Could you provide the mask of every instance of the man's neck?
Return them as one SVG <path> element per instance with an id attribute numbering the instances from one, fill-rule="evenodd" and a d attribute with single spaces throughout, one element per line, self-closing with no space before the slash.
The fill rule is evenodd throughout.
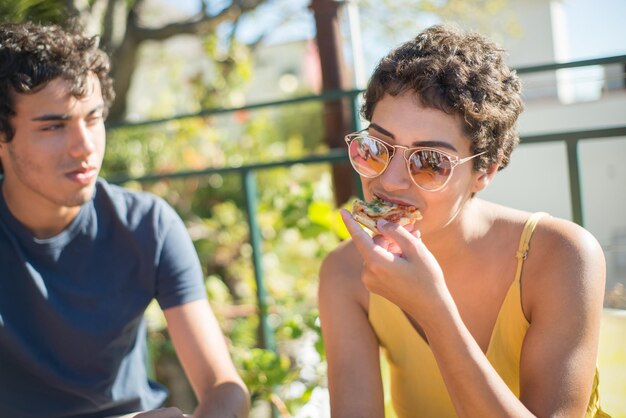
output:
<path id="1" fill-rule="evenodd" d="M 51 203 L 43 199 L 39 202 L 23 202 L 18 199 L 12 199 L 11 193 L 3 182 L 2 187 L 2 193 L 8 209 L 17 220 L 38 239 L 45 239 L 53 237 L 62 232 L 74 219 L 80 211 L 81 206 L 68 207 L 52 205 Z"/>

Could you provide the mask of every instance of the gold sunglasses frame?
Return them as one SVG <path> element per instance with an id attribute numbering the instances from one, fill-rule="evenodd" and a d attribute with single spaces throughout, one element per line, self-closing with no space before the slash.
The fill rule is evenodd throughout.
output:
<path id="1" fill-rule="evenodd" d="M 349 154 L 349 160 L 355 171 L 361 176 L 368 178 L 376 178 L 383 174 L 388 167 L 398 148 L 403 150 L 402 154 L 405 160 L 405 164 L 410 178 L 417 187 L 425 191 L 434 192 L 441 190 L 446 186 L 453 174 L 455 167 L 486 153 L 485 151 L 463 158 L 453 155 L 436 148 L 428 147 L 408 147 L 401 145 L 393 145 L 388 143 L 381 139 L 371 135 L 366 132 L 361 131 L 347 134 L 344 138 L 349 150 L 350 143 L 358 137 L 365 137 L 370 138 L 383 144 L 387 149 L 391 148 L 392 150 L 388 159 L 383 168 L 378 174 L 371 176 L 360 173 Z M 427 189 L 417 183 L 411 174 L 410 163 L 410 159 L 414 153 L 419 151 L 433 151 L 443 155 L 450 161 L 450 173 L 445 180 L 443 184 L 433 189 Z"/>

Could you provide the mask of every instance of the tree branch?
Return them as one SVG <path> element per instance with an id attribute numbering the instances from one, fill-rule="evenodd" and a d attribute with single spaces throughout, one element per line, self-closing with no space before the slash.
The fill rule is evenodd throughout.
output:
<path id="1" fill-rule="evenodd" d="M 103 34 L 102 36 L 109 50 L 112 51 L 116 50 L 122 42 L 127 31 L 128 19 L 127 0 L 99 0 L 100 2 L 107 3 L 102 12 L 103 16 L 101 20 L 103 23 Z"/>
<path id="2" fill-rule="evenodd" d="M 252 0 L 243 2 L 239 1 L 233 3 L 216 14 L 210 15 L 204 6 L 203 13 L 197 17 L 186 21 L 173 23 L 157 28 L 138 27 L 134 28 L 137 41 L 140 42 L 147 40 L 163 40 L 179 34 L 206 34 L 213 30 L 220 24 L 227 21 L 232 21 L 238 18 L 242 14 L 255 8 L 267 0 Z"/>

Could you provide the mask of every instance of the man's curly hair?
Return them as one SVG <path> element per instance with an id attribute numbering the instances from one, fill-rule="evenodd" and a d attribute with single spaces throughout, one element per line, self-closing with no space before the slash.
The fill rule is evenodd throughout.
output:
<path id="1" fill-rule="evenodd" d="M 89 94 L 89 74 L 95 74 L 100 82 L 106 113 L 114 98 L 112 81 L 109 75 L 110 65 L 108 56 L 98 48 L 98 38 L 85 36 L 76 32 L 67 31 L 56 25 L 41 26 L 30 23 L 0 25 L 0 135 L 4 135 L 4 142 L 12 141 L 15 132 L 9 120 L 15 115 L 14 94 L 30 94 L 44 88 L 48 82 L 60 77 L 69 83 L 71 94 L 79 99 Z"/>
<path id="2" fill-rule="evenodd" d="M 523 108 L 521 93 L 521 83 L 514 71 L 510 70 L 505 63 L 505 52 L 482 35 L 475 33 L 465 33 L 456 28 L 444 25 L 436 25 L 425 30 L 416 37 L 393 50 L 380 61 L 371 78 L 364 95 L 365 101 L 361 109 L 362 117 L 371 120 L 376 104 L 387 94 L 395 96 L 408 92 L 414 92 L 422 105 L 438 109 L 450 114 L 459 116 L 464 122 L 465 129 L 472 142 L 471 148 L 474 153 L 486 151 L 483 156 L 476 158 L 474 165 L 475 170 L 485 169 L 491 163 L 498 163 L 501 170 L 508 164 L 511 152 L 519 142 L 516 126 L 516 121 Z"/>

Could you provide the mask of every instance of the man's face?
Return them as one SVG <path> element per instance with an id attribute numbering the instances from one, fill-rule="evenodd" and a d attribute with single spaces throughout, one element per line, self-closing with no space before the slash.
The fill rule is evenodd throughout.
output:
<path id="1" fill-rule="evenodd" d="M 83 98 L 74 98 L 69 92 L 67 81 L 60 78 L 54 79 L 42 89 L 32 94 L 14 94 L 16 115 L 10 120 L 15 132 L 12 142 L 3 142 L 5 138 L 0 138 L 0 157 L 4 170 L 3 191 L 9 206 L 25 210 L 31 207 L 53 212 L 68 209 L 77 213 L 80 206 L 92 197 L 95 183 L 103 159 L 105 144 L 105 133 L 103 117 L 104 105 L 99 80 L 93 75 L 89 80 L 88 94 Z"/>

